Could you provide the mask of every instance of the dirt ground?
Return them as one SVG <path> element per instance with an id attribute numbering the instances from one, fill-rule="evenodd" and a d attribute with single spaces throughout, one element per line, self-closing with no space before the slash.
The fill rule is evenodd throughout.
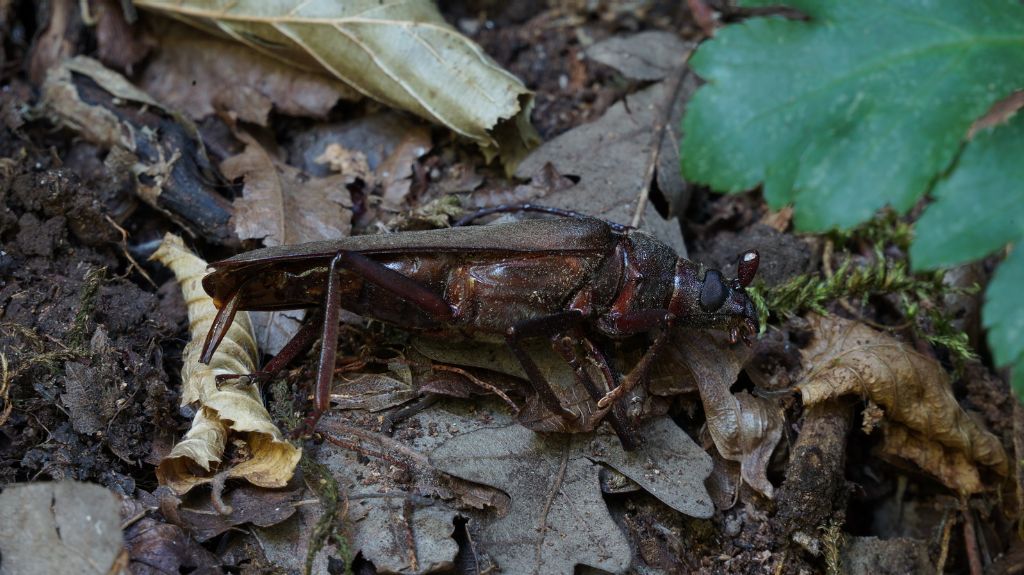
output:
<path id="1" fill-rule="evenodd" d="M 342 333 L 336 375 L 369 386 L 348 408 L 329 415 L 323 437 L 306 440 L 298 474 L 285 489 L 264 489 L 231 479 L 225 488 L 237 513 L 214 528 L 189 512 L 215 505 L 206 486 L 178 499 L 157 481 L 156 467 L 188 429 L 196 409 L 180 406 L 180 377 L 189 321 L 179 285 L 165 267 L 148 259 L 166 232 L 186 233 L 186 243 L 210 262 L 259 245 L 258 240 L 239 240 L 223 222 L 160 209 L 139 199 L 137 179 L 110 160 L 108 149 L 61 125 L 41 105 L 41 71 L 59 55 L 97 55 L 101 32 L 82 23 L 76 2 L 0 2 L 0 350 L 4 363 L 0 400 L 0 491 L 18 483 L 71 479 L 99 484 L 119 496 L 127 551 L 134 573 L 301 573 L 312 545 L 312 571 L 502 573 L 501 552 L 486 547 L 494 517 L 515 512 L 530 495 L 487 479 L 489 492 L 424 480 L 421 467 L 402 458 L 434 449 L 430 464 L 467 479 L 475 473 L 454 456 L 457 431 L 500 424 L 518 428 L 506 404 L 492 397 L 446 398 L 378 435 L 381 418 L 419 401 L 420 392 L 383 394 L 373 383 L 398 380 L 393 362 L 414 356 L 407 333 L 349 317 Z M 688 516 L 630 480 L 631 474 L 581 447 L 588 457 L 564 456 L 562 474 L 594 466 L 592 503 L 606 510 L 628 543 L 631 573 L 989 573 L 1017 573 L 1024 563 L 1018 532 L 1021 510 L 1015 466 L 1004 476 L 979 463 L 981 489 L 961 497 L 941 478 L 883 445 L 884 401 L 853 394 L 806 407 L 792 388 L 812 367 L 802 358 L 818 332 L 803 313 L 773 318 L 771 326 L 747 351 L 724 391 L 768 402 L 779 416 L 776 443 L 758 457 L 772 497 L 740 477 L 740 460 L 755 468 L 750 449 L 730 460 L 719 455 L 707 426 L 708 403 L 693 385 L 651 398 L 652 411 L 673 421 L 713 458 L 714 470 L 706 485 L 715 506 L 706 519 Z M 442 5 L 445 17 L 536 93 L 532 121 L 545 142 L 606 116 L 614 106 L 652 86 L 584 55 L 588 47 L 610 38 L 662 30 L 687 43 L 705 37 L 687 3 L 483 2 Z M 869 267 L 874 245 L 869 233 L 816 237 L 793 234 L 784 215 L 769 212 L 757 192 L 724 197 L 690 184 L 663 191 L 659 172 L 651 188 L 656 210 L 679 216 L 678 241 L 692 259 L 735 276 L 736 255 L 753 246 L 761 252 L 763 290 L 802 274 L 828 273 L 844 259 Z M 578 174 L 549 179 L 509 178 L 471 146 L 437 127 L 425 129 L 431 150 L 414 160 L 407 189 L 393 209 L 382 209 L 384 188 L 349 182 L 352 232 L 437 227 L 437 201 L 456 189 L 464 209 L 527 200 L 544 203 Z M 952 394 L 970 421 L 991 432 L 1013 463 L 1022 435 L 1020 407 L 1009 393 L 1003 374 L 993 371 L 979 334 L 976 294 L 929 302 L 955 319 L 981 353 L 964 364 L 908 327 L 889 330 L 894 338 L 950 373 Z M 275 422 L 289 431 L 306 410 L 316 364 L 313 352 L 264 389 Z M 315 138 L 317 126 L 372 116 L 382 107 L 364 102 L 336 104 L 325 120 L 275 115 L 263 133 L 276 139 L 294 166 L 302 138 Z M 875 293 L 826 303 L 827 312 L 875 326 L 906 326 L 897 297 Z M 196 124 L 213 165 L 242 151 L 224 117 L 214 115 Z M 374 528 L 403 534 L 400 547 L 375 547 L 365 533 Z M 227 203 L 241 194 L 242 182 L 225 178 L 210 186 Z M 495 376 L 490 382 L 517 402 L 528 400 L 520 385 Z M 715 361 L 736 362 L 731 346 L 717 339 Z M 978 266 L 961 274 L 983 285 L 991 269 Z M 882 243 L 893 261 L 907 257 L 895 239 Z M 597 443 L 614 437 L 604 430 L 577 434 Z M 289 509 L 283 516 L 243 510 L 268 508 L 270 503 Z M 568 564 L 595 551 L 566 547 Z M 120 69 L 137 76 L 146 65 L 145 57 Z M 551 463 L 534 453 L 517 455 L 540 468 Z M 590 213 L 594 204 L 583 198 L 566 207 Z M 436 380 L 432 391 L 464 394 Z M 559 503 L 541 498 L 533 502 L 546 509 Z M 580 564 L 575 572 L 605 572 Z M 576 450 L 575 438 L 556 449 Z"/>

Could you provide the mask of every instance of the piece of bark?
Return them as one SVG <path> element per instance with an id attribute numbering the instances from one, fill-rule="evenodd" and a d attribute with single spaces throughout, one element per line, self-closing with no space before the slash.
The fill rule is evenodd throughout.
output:
<path id="1" fill-rule="evenodd" d="M 88 58 L 76 57 L 49 72 L 43 90 L 43 99 L 48 113 L 56 123 L 64 125 L 87 140 L 110 150 L 106 160 L 107 165 L 134 179 L 136 193 L 141 199 L 166 215 L 193 235 L 218 244 L 237 245 L 238 239 L 229 223 L 232 213 L 231 204 L 213 189 L 218 176 L 209 163 L 192 127 L 182 118 L 164 110 L 146 94 L 136 89 L 121 75 Z"/>
<path id="2" fill-rule="evenodd" d="M 843 500 L 844 472 L 847 437 L 852 428 L 853 410 L 849 403 L 843 400 L 830 400 L 808 408 L 805 414 L 803 426 L 795 445 L 784 483 L 778 493 L 777 505 L 778 513 L 776 518 L 780 539 L 787 539 L 790 535 L 799 531 L 814 537 L 832 514 L 837 502 Z"/>

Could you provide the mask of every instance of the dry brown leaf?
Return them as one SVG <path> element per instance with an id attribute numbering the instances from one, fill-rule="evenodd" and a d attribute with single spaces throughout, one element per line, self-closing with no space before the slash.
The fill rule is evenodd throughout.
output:
<path id="1" fill-rule="evenodd" d="M 887 451 L 913 461 L 951 488 L 962 494 L 974 493 L 981 489 L 976 465 L 983 465 L 1004 476 L 1008 473 L 1008 460 L 1000 441 L 962 410 L 952 393 L 949 375 L 936 360 L 920 354 L 888 335 L 874 330 L 860 323 L 836 317 L 812 315 L 808 319 L 815 335 L 811 343 L 802 353 L 804 362 L 809 369 L 799 386 L 804 404 L 809 405 L 848 394 L 859 394 L 882 407 L 889 422 L 885 427 Z"/>
<path id="2" fill-rule="evenodd" d="M 532 176 L 550 162 L 559 173 L 579 180 L 575 187 L 543 197 L 543 203 L 557 207 L 580 210 L 601 218 L 638 227 L 656 236 L 685 257 L 686 250 L 676 217 L 685 210 L 689 195 L 689 188 L 679 175 L 679 135 L 675 130 L 681 121 L 686 95 L 697 89 L 697 78 L 684 65 L 693 45 L 681 42 L 675 35 L 667 33 L 644 33 L 629 38 L 608 40 L 587 50 L 588 55 L 596 53 L 601 61 L 621 66 L 626 76 L 663 79 L 657 83 L 631 94 L 607 109 L 601 118 L 578 126 L 545 143 L 523 160 L 515 174 L 523 180 Z M 650 200 L 651 188 L 663 195 L 670 207 L 670 219 L 663 218 Z"/>
<path id="3" fill-rule="evenodd" d="M 480 47 L 448 25 L 430 0 L 355 0 L 347 2 L 328 0 L 288 0 L 280 2 L 253 0 L 136 0 L 135 5 L 171 16 L 202 29 L 224 35 L 252 50 L 278 59 L 300 69 L 330 74 L 371 98 L 445 126 L 477 143 L 489 158 L 500 152 L 507 165 L 515 164 L 538 139 L 528 120 L 533 96 L 517 78 L 494 63 Z"/>
<path id="4" fill-rule="evenodd" d="M 248 134 L 240 133 L 239 137 L 246 145 L 245 151 L 222 162 L 221 169 L 225 176 L 231 179 L 245 177 L 244 197 L 236 200 L 234 222 L 236 232 L 241 239 L 261 238 L 269 246 L 339 238 L 348 234 L 351 228 L 351 210 L 345 206 L 350 204 L 345 177 L 309 178 L 295 168 L 278 161 L 259 143 Z"/>
<path id="5" fill-rule="evenodd" d="M 222 343 L 208 365 L 200 364 L 201 344 L 216 314 L 216 308 L 202 289 L 201 280 L 206 272 L 206 263 L 189 252 L 178 237 L 168 234 L 153 257 L 171 269 L 181 285 L 187 305 L 192 339 L 183 353 L 182 388 L 182 404 L 199 406 L 191 429 L 156 469 L 158 480 L 181 495 L 197 485 L 213 482 L 216 475 L 242 479 L 263 487 L 282 487 L 291 479 L 302 451 L 285 441 L 263 405 L 258 386 L 242 379 L 234 379 L 218 386 L 216 376 L 223 374 L 243 374 L 255 372 L 258 352 L 247 313 L 239 312 Z M 235 436 L 245 445 L 239 452 L 247 452 L 248 458 L 224 470 L 218 469 L 228 440 Z"/>
<path id="6" fill-rule="evenodd" d="M 134 86 L 123 76 L 92 59 L 78 56 L 49 71 L 43 89 L 43 102 L 46 113 L 55 123 L 65 126 L 90 142 L 110 150 L 104 161 L 115 178 L 131 180 L 139 197 L 196 236 L 221 244 L 238 243 L 227 226 L 230 216 L 230 203 L 214 190 L 215 178 L 207 178 L 208 159 L 196 135 L 196 128 L 188 121 L 165 110 L 147 94 Z"/>
<path id="7" fill-rule="evenodd" d="M 772 498 L 774 490 L 766 475 L 771 456 L 781 437 L 784 418 L 780 408 L 773 401 L 752 396 L 744 392 L 734 395 L 729 391 L 752 352 L 744 346 L 729 346 L 723 334 L 689 333 L 675 335 L 672 342 L 673 350 L 689 369 L 699 391 L 707 419 L 707 428 L 719 453 L 725 460 L 740 462 L 740 475 L 746 483 L 767 497 Z"/>
<path id="8" fill-rule="evenodd" d="M 164 19 L 159 19 L 157 30 L 159 48 L 144 70 L 139 82 L 145 90 L 166 105 L 182 111 L 197 121 L 221 109 L 233 113 L 241 120 L 265 126 L 271 107 L 286 115 L 323 118 L 339 99 L 355 100 L 361 96 L 346 85 L 321 74 L 301 70 L 260 54 L 240 44 L 222 39 Z"/>

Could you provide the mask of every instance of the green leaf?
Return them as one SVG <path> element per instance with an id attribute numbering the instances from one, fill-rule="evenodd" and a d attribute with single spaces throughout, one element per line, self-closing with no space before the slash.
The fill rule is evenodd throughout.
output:
<path id="1" fill-rule="evenodd" d="M 951 175 L 937 183 L 932 194 L 936 201 L 927 208 L 915 226 L 915 237 L 909 254 L 916 270 L 955 265 L 980 258 L 1024 236 L 1024 125 L 1024 114 L 1018 114 L 1006 125 L 985 131 L 967 145 Z"/>
<path id="2" fill-rule="evenodd" d="M 999 99 L 1024 85 L 1024 7 L 1016 0 L 863 0 L 789 0 L 782 3 L 804 11 L 809 21 L 762 17 L 724 28 L 714 40 L 705 43 L 690 61 L 695 71 L 708 81 L 690 102 L 684 122 L 683 167 L 686 177 L 724 191 L 743 191 L 763 182 L 765 198 L 774 207 L 794 202 L 796 225 L 802 229 L 822 230 L 837 226 L 849 227 L 866 220 L 887 203 L 904 212 L 921 197 L 938 174 L 946 170 L 955 157 L 970 124 Z M 776 5 L 774 0 L 746 0 L 746 5 Z"/>
<path id="3" fill-rule="evenodd" d="M 999 267 L 986 291 L 986 302 L 982 311 L 983 324 L 988 330 L 988 340 L 996 364 L 1000 366 L 1014 366 L 1013 385 L 1019 395 L 1024 395 L 1024 306 L 1021 302 L 1022 287 L 1024 283 L 1024 246 L 1018 245 Z"/>

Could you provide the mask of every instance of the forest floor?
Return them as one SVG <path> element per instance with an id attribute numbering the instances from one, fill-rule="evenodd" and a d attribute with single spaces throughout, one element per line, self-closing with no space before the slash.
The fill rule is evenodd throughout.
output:
<path id="1" fill-rule="evenodd" d="M 753 345 L 730 344 L 719 334 L 683 330 L 633 402 L 642 417 L 640 454 L 624 452 L 608 425 L 571 434 L 540 433 L 551 426 L 525 382 L 501 370 L 500 347 L 421 340 L 385 324 L 343 316 L 332 400 L 318 435 L 295 442 L 302 455 L 285 487 L 270 487 L 228 472 L 253 457 L 253 436 L 234 432 L 212 474 L 191 465 L 157 472 L 197 415 L 196 406 L 180 406 L 189 317 L 179 283 L 165 266 L 148 259 L 169 231 L 210 262 L 234 255 L 277 233 L 276 244 L 314 238 L 307 229 L 325 225 L 342 235 L 438 228 L 477 208 L 524 201 L 557 206 L 640 227 L 693 261 L 735 278 L 737 255 L 755 247 L 761 253 L 757 289 L 763 294 L 802 277 L 820 280 L 855 269 L 906 269 L 905 220 L 891 216 L 853 233 L 813 236 L 794 234 L 788 213 L 769 211 L 757 191 L 724 197 L 681 180 L 678 167 L 679 118 L 699 80 L 686 69 L 686 56 L 713 28 L 712 7 L 724 22 L 744 16 L 711 2 L 517 2 L 445 3 L 443 17 L 534 92 L 533 123 L 544 143 L 510 175 L 452 132 L 368 101 L 334 103 L 320 118 L 276 111 L 291 94 L 267 96 L 275 110 L 258 126 L 236 102 L 213 102 L 209 84 L 244 82 L 196 62 L 191 83 L 149 13 L 128 29 L 108 22 L 114 2 L 90 2 L 100 24 L 89 27 L 71 0 L 37 3 L 0 0 L 0 471 L 0 522 L 29 512 L 1 496 L 19 484 L 69 480 L 98 484 L 116 496 L 125 550 L 117 556 L 136 573 L 343 573 L 855 573 L 1017 573 L 1024 563 L 1016 450 L 1024 444 L 1024 417 L 981 343 L 978 291 L 991 274 L 991 262 L 950 272 L 923 303 L 968 336 L 977 356 L 962 358 L 928 340 L 929 320 L 905 315 L 899 293 L 877 290 L 833 299 L 789 314 L 777 313 Z M 92 55 L 153 93 L 187 103 L 195 90 L 211 109 L 190 131 L 148 106 L 128 111 L 94 77 L 74 76 L 78 104 L 116 110 L 117 121 L 179 140 L 194 164 L 172 186 L 215 196 L 152 199 L 153 177 L 80 128 L 102 115 L 76 116 L 44 92 L 43 81 L 63 57 Z M 316 347 L 263 389 L 269 412 L 286 437 L 308 410 L 317 359 Z M 0 528 L 0 561 L 38 561 L 52 542 L 20 538 Z M 265 360 L 295 330 L 298 319 L 275 313 L 258 329 Z M 856 355 L 857 385 L 824 370 L 842 353 Z M 332 188 L 311 185 L 332 176 L 322 161 L 333 142 L 336 163 L 352 168 Z M 650 342 L 645 335 L 616 346 L 616 364 L 629 365 Z M 260 183 L 279 187 L 283 205 L 254 204 L 248 193 Z M 334 215 L 291 232 L 299 208 Z M 185 490 L 167 485 L 186 474 L 203 477 Z M 532 349 L 548 372 L 558 372 L 542 349 Z M 306 199 L 287 199 L 308 186 Z"/>

